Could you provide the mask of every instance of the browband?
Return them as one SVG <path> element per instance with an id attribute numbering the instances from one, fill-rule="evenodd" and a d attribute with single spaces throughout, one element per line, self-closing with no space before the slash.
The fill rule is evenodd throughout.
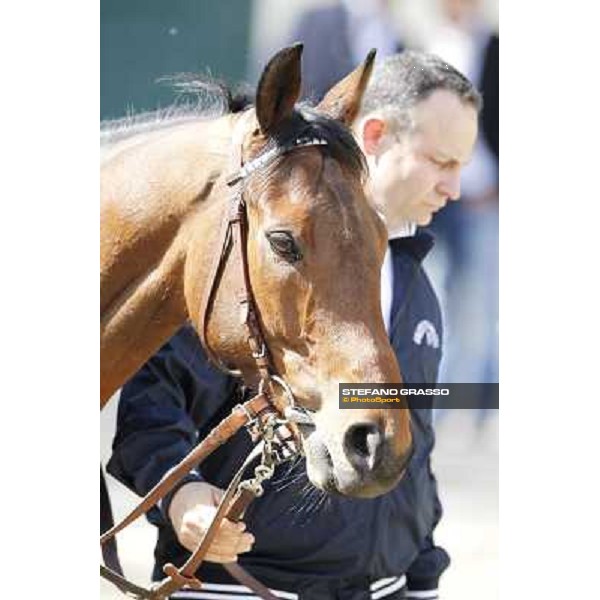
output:
<path id="1" fill-rule="evenodd" d="M 239 171 L 231 176 L 227 180 L 227 185 L 231 187 L 245 179 L 254 172 L 264 167 L 273 160 L 278 157 L 283 155 L 292 150 L 299 147 L 320 146 L 326 146 L 328 143 L 325 139 L 316 137 L 300 136 L 287 143 L 272 148 L 262 153 L 241 167 Z"/>

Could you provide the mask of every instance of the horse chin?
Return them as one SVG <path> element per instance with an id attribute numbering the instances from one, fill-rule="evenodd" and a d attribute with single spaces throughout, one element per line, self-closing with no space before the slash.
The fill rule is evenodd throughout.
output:
<path id="1" fill-rule="evenodd" d="M 390 491 L 397 485 L 403 474 L 387 479 L 366 479 L 355 472 L 341 473 L 337 473 L 332 465 L 319 462 L 317 464 L 307 461 L 307 474 L 309 479 L 314 486 L 330 494 L 348 497 L 369 499 L 377 497 Z"/>
<path id="2" fill-rule="evenodd" d="M 377 497 L 391 491 L 398 483 L 402 475 L 391 478 L 379 478 L 375 480 L 371 478 L 367 479 L 361 477 L 356 473 L 352 472 L 345 475 L 335 476 L 336 491 L 343 496 L 368 499 Z"/>
<path id="3" fill-rule="evenodd" d="M 333 457 L 327 446 L 320 438 L 318 432 L 314 431 L 304 438 L 303 444 L 306 456 L 306 466 L 308 479 L 316 487 L 328 493 L 347 497 L 368 499 L 376 497 L 391 491 L 398 483 L 404 474 L 406 463 L 400 468 L 379 469 L 376 477 L 372 474 L 359 473 L 344 461 L 336 461 Z"/>

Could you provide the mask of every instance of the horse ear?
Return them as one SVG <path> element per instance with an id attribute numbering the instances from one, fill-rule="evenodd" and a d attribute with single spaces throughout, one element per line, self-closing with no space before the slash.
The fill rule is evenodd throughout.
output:
<path id="1" fill-rule="evenodd" d="M 363 94 L 370 78 L 376 53 L 376 49 L 372 49 L 363 63 L 332 88 L 328 92 L 318 106 L 318 110 L 342 122 L 347 126 L 350 126 L 358 114 L 360 109 Z"/>
<path id="2" fill-rule="evenodd" d="M 300 96 L 301 82 L 301 57 L 303 46 L 300 42 L 278 52 L 269 62 L 262 73 L 258 86 L 256 98 L 256 112 L 262 134 L 268 134 L 277 128 L 279 124 L 292 114 L 295 104 Z"/>

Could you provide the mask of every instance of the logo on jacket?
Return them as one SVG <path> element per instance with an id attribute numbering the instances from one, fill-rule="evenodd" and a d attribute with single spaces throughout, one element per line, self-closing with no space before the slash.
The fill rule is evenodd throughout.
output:
<path id="1" fill-rule="evenodd" d="M 437 349 L 440 347 L 440 343 L 439 336 L 433 324 L 427 320 L 421 320 L 417 325 L 413 337 L 414 344 L 421 345 L 424 339 L 426 344 L 431 347 Z"/>

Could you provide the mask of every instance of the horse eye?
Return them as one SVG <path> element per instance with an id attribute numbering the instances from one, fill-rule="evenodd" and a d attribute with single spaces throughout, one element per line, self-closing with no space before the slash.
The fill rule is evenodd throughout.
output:
<path id="1" fill-rule="evenodd" d="M 272 248 L 275 253 L 289 262 L 292 263 L 296 262 L 302 259 L 302 254 L 291 233 L 287 231 L 273 231 L 267 232 L 266 236 Z"/>

